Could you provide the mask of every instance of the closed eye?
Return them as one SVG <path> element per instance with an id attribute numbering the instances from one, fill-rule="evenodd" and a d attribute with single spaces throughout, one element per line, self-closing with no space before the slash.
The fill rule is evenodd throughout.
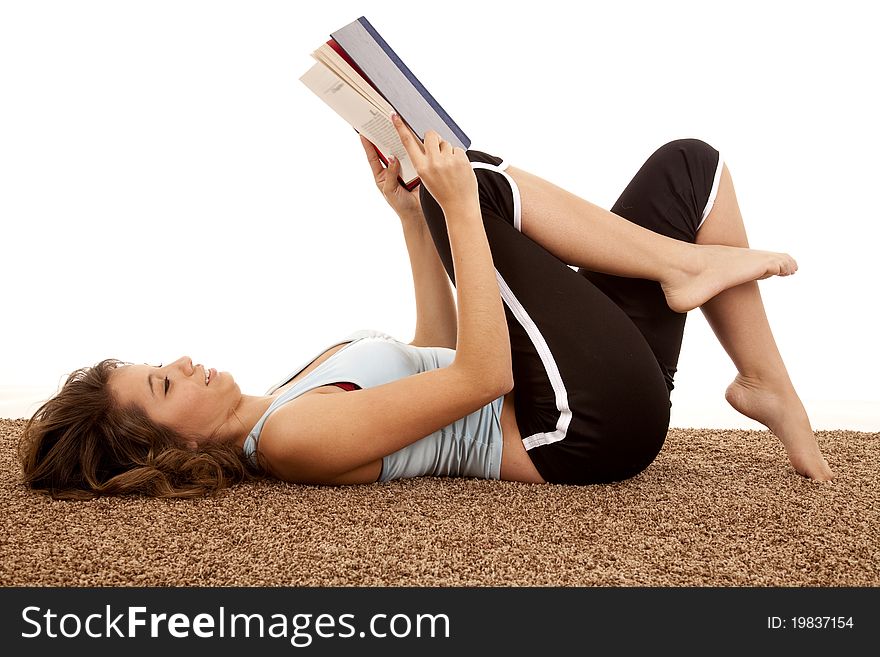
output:
<path id="1" fill-rule="evenodd" d="M 170 382 L 168 377 L 166 376 L 164 380 L 164 392 L 166 396 L 167 394 L 170 386 Z"/>

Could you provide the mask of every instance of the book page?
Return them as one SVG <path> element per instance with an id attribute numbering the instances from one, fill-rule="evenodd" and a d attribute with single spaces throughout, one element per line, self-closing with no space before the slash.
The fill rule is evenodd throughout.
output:
<path id="1" fill-rule="evenodd" d="M 388 115 L 382 113 L 368 100 L 322 63 L 318 62 L 299 79 L 316 95 L 355 129 L 376 146 L 386 158 L 392 154 L 399 159 L 401 166 L 400 177 L 407 183 L 419 177 L 402 144 L 395 128 Z"/>
<path id="2" fill-rule="evenodd" d="M 392 106 L 342 57 L 329 45 L 324 44 L 311 54 L 313 58 L 326 66 L 335 74 L 360 93 L 378 109 L 384 113 L 389 114 L 393 111 Z"/>

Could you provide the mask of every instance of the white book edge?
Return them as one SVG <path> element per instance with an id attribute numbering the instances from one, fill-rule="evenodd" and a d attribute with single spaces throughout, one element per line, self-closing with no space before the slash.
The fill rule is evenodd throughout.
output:
<path id="1" fill-rule="evenodd" d="M 401 142 L 396 130 L 390 118 L 393 108 L 384 101 L 389 109 L 379 109 L 374 103 L 328 66 L 319 60 L 300 79 L 308 88 L 356 130 L 377 147 L 386 158 L 391 154 L 399 159 L 401 167 L 400 177 L 407 183 L 419 177 Z"/>

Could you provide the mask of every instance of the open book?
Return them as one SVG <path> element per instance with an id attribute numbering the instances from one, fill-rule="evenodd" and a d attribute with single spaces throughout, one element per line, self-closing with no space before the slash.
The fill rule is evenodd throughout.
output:
<path id="1" fill-rule="evenodd" d="M 331 34 L 331 38 L 311 54 L 317 62 L 299 79 L 314 93 L 374 145 L 381 160 L 387 165 L 389 154 L 397 157 L 401 163 L 400 183 L 409 190 L 414 189 L 420 181 L 390 119 L 395 111 L 422 140 L 428 130 L 433 129 L 445 140 L 457 147 L 468 149 L 471 142 L 372 26 L 364 16 L 360 18 Z"/>

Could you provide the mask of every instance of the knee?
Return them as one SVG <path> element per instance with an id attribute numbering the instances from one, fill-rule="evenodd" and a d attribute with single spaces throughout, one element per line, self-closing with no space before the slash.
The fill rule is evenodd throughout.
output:
<path id="1" fill-rule="evenodd" d="M 708 143 L 702 140 L 695 138 L 683 138 L 668 142 L 656 150 L 654 155 L 665 159 L 670 158 L 692 160 L 699 160 L 705 158 L 716 158 L 718 150 Z"/>

